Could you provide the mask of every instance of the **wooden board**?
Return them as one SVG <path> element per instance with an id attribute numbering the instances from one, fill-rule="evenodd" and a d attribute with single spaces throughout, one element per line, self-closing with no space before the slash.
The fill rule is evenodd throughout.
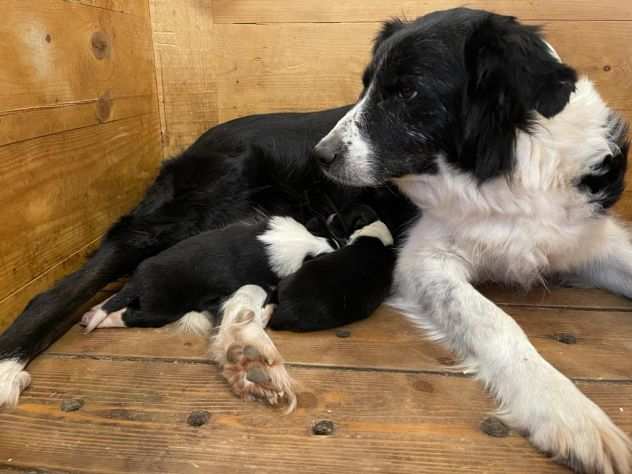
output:
<path id="1" fill-rule="evenodd" d="M 337 106 L 355 101 L 361 89 L 361 73 L 368 60 L 371 41 L 379 26 L 374 23 L 337 24 L 262 24 L 216 25 L 213 31 L 216 50 L 220 121 L 254 113 L 281 111 L 303 111 Z M 568 63 L 589 74 L 605 97 L 615 108 L 632 111 L 632 82 L 626 79 L 632 74 L 632 22 L 567 22 L 550 22 L 547 27 L 548 37 Z M 578 48 L 578 44 L 590 46 Z"/>
<path id="2" fill-rule="evenodd" d="M 11 0 L 5 6 L 7 18 L 0 25 L 0 34 L 5 40 L 0 45 L 0 63 L 5 65 L 0 71 L 0 145 L 109 121 L 150 113 L 156 105 L 153 54 L 148 13 L 145 9 L 134 8 L 143 16 L 132 15 L 72 2 L 40 2 L 33 0 Z"/>
<path id="3" fill-rule="evenodd" d="M 491 10 L 501 14 L 513 15 L 525 20 L 538 20 L 543 21 L 556 19 L 571 20 L 632 20 L 632 4 L 626 1 L 610 0 L 596 2 L 589 0 L 557 0 L 552 2 L 547 0 L 515 1 L 509 0 L 480 0 L 469 2 L 463 2 L 456 0 L 351 0 L 344 1 L 326 0 L 213 0 L 213 14 L 217 23 L 261 23 L 294 22 L 363 22 L 382 21 L 394 16 L 413 18 L 433 11 L 464 6 L 475 8 Z"/>
<path id="4" fill-rule="evenodd" d="M 0 465 L 26 470 L 30 468 L 79 472 L 315 472 L 412 472 L 567 472 L 533 450 L 522 437 L 491 438 L 481 433 L 478 424 L 493 405 L 474 380 L 440 375 L 292 368 L 293 375 L 303 383 L 297 412 L 289 417 L 262 405 L 241 402 L 232 396 L 212 365 L 140 361 L 105 361 L 43 357 L 32 365 L 33 383 L 16 411 L 0 414 Z M 632 431 L 632 384 L 580 383 L 579 387 L 594 400 L 627 432 Z M 334 421 L 337 429 L 333 436 L 318 437 L 311 434 L 312 423 L 323 418 Z M 191 410 L 207 410 L 210 414 L 210 424 L 196 429 L 185 423 Z M 78 412 L 64 413 L 58 409 L 63 398 L 80 398 L 86 403 Z"/>
<path id="5" fill-rule="evenodd" d="M 336 330 L 316 332 L 307 336 L 286 332 L 269 332 L 279 350 L 290 364 L 432 372 L 443 372 L 455 362 L 452 356 L 438 345 L 430 342 L 404 317 L 383 307 L 368 320 L 347 326 L 352 335 L 347 338 L 336 337 Z M 534 307 L 505 307 L 525 331 L 541 354 L 550 362 L 570 377 L 585 379 L 632 380 L 632 316 L 629 312 L 580 310 L 560 308 L 554 309 Z M 149 330 L 135 329 L 105 329 L 85 336 L 79 327 L 75 327 L 66 337 L 51 348 L 51 353 L 63 355 L 79 355 L 103 358 L 114 357 L 149 357 L 166 359 L 183 358 L 193 361 L 206 360 L 207 342 L 205 338 L 184 336 L 169 328 Z M 573 335 L 576 339 L 576 344 L 566 344 L 559 341 L 559 335 Z"/>
<path id="6" fill-rule="evenodd" d="M 150 0 L 157 76 L 159 92 L 163 140 L 163 154 L 165 158 L 176 154 L 192 143 L 204 131 L 217 123 L 217 93 L 213 60 L 216 50 L 212 40 L 212 20 L 211 2 L 206 0 L 183 0 L 176 2 L 168 0 Z"/>
<path id="7" fill-rule="evenodd" d="M 159 121 L 156 114 L 152 114 L 74 130 L 0 147 L 0 173 L 10 186 L 0 187 L 0 219 L 4 223 L 0 228 L 0 300 L 6 297 L 100 236 L 118 216 L 129 209 L 142 195 L 147 185 L 156 173 L 159 156 Z M 14 314 L 0 314 L 0 320 L 11 318 Z"/>

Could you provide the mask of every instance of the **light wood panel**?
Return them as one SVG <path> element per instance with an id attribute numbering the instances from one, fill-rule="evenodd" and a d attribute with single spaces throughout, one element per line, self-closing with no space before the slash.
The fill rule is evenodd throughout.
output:
<path id="1" fill-rule="evenodd" d="M 147 360 L 129 361 L 101 361 L 85 359 L 62 359 L 44 356 L 32 365 L 33 383 L 16 411 L 0 414 L 0 460 L 6 466 L 77 472 L 262 472 L 278 473 L 367 472 L 517 472 L 568 472 L 534 451 L 524 439 L 514 434 L 505 438 L 489 438 L 478 429 L 481 418 L 494 406 L 474 380 L 440 375 L 292 368 L 292 374 L 303 383 L 297 413 L 283 417 L 278 410 L 238 400 L 231 395 L 214 366 L 203 364 L 178 364 Z M 627 432 L 632 431 L 632 386 L 628 384 L 582 383 L 578 386 L 594 400 Z M 323 418 L 334 421 L 337 430 L 333 436 L 317 437 L 311 434 L 312 423 Z M 191 410 L 207 410 L 211 417 L 208 425 L 197 428 L 189 427 L 185 421 Z M 80 398 L 86 403 L 78 412 L 62 413 L 58 407 L 63 398 Z"/>
<path id="2" fill-rule="evenodd" d="M 0 148 L 0 174 L 8 185 L 0 188 L 0 219 L 4 223 L 0 228 L 0 298 L 4 298 L 101 235 L 117 217 L 130 208 L 141 196 L 156 172 L 160 154 L 158 116 L 153 114 L 65 132 L 5 146 Z M 14 315 L 3 314 L 1 320 Z"/>
<path id="3" fill-rule="evenodd" d="M 215 76 L 215 69 L 213 65 L 216 49 L 213 43 L 211 2 L 207 0 L 184 0 L 176 2 L 168 0 L 150 0 L 158 86 L 160 94 L 160 104 L 163 140 L 163 153 L 165 157 L 173 156 L 191 144 L 204 131 L 217 123 L 217 94 Z"/>
<path id="4" fill-rule="evenodd" d="M 509 307 L 505 310 L 513 316 L 545 358 L 570 377 L 599 379 L 632 380 L 632 312 L 592 311 L 562 308 L 550 309 L 539 307 Z M 338 339 L 335 330 L 317 332 L 307 336 L 286 332 L 269 332 L 288 363 L 376 369 L 444 372 L 454 361 L 452 356 L 438 345 L 425 340 L 423 333 L 401 315 L 382 307 L 370 319 L 348 326 L 352 336 Z M 148 331 L 131 329 L 117 330 L 100 330 L 85 336 L 77 326 L 68 336 L 51 348 L 52 353 L 109 357 L 113 355 L 126 357 L 183 358 L 191 360 L 205 360 L 207 351 L 205 338 L 186 337 L 166 328 Z M 557 339 L 560 334 L 573 335 L 576 339 L 576 344 L 564 344 Z"/>
<path id="5" fill-rule="evenodd" d="M 353 102 L 361 90 L 361 73 L 368 60 L 371 42 L 378 28 L 377 24 L 350 23 L 346 24 L 265 24 L 215 25 L 214 37 L 217 48 L 217 74 L 219 93 L 219 120 L 223 121 L 247 114 L 290 110 L 295 111 L 320 109 Z M 550 22 L 547 27 L 548 37 L 566 61 L 589 75 L 597 84 L 605 99 L 618 109 L 632 110 L 632 67 L 632 22 L 565 22 Z"/>
<path id="6" fill-rule="evenodd" d="M 45 290 L 61 277 L 78 268 L 110 224 L 137 201 L 156 172 L 161 155 L 160 136 L 149 7 L 147 1 L 101 0 L 38 1 L 34 0 L 9 0 L 3 4 L 4 19 L 0 24 L 0 64 L 0 132 L 0 241 L 0 328 L 6 326 L 35 293 Z"/>
<path id="7" fill-rule="evenodd" d="M 220 23 L 332 22 L 364 22 L 381 21 L 394 16 L 400 16 L 412 19 L 433 11 L 464 6 L 489 10 L 530 20 L 549 20 L 553 19 L 574 20 L 632 20 L 632 4 L 626 1 L 608 0 L 597 2 L 590 0 L 536 0 L 526 1 L 504 0 L 479 0 L 471 2 L 463 2 L 456 0 L 351 0 L 344 1 L 328 0 L 213 0 L 215 22 Z"/>
<path id="8" fill-rule="evenodd" d="M 0 145 L 76 128 L 152 112 L 154 105 L 155 84 L 151 35 L 147 9 L 133 8 L 143 16 L 132 15 L 72 2 L 40 2 L 33 0 L 10 0 L 5 7 L 5 20 L 0 23 L 0 35 L 5 39 L 0 44 L 0 63 L 5 65 L 0 72 Z"/>

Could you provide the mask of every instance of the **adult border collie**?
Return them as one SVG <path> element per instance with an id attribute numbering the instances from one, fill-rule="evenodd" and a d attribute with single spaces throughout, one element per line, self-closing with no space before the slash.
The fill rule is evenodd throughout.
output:
<path id="1" fill-rule="evenodd" d="M 528 285 L 558 273 L 576 283 L 605 288 L 632 297 L 632 247 L 625 231 L 607 212 L 622 193 L 628 144 L 626 125 L 603 102 L 591 83 L 562 62 L 534 27 L 521 25 L 513 18 L 465 8 L 432 13 L 411 22 L 388 21 L 376 39 L 372 59 L 364 74 L 364 91 L 356 106 L 309 114 L 281 114 L 244 118 L 209 130 L 179 158 L 167 164 L 138 207 L 112 227 L 102 245 L 85 267 L 34 299 L 0 340 L 0 403 L 14 404 L 29 378 L 24 365 L 76 321 L 69 313 L 107 282 L 134 269 L 140 261 L 193 234 L 230 223 L 260 209 L 271 214 L 286 213 L 302 221 L 316 214 L 326 215 L 348 202 L 368 202 L 391 229 L 400 229 L 418 213 L 392 184 L 424 211 L 407 233 L 396 268 L 396 306 L 462 357 L 466 368 L 475 371 L 501 404 L 501 415 L 512 427 L 526 434 L 534 445 L 577 470 L 592 472 L 631 472 L 630 442 L 602 411 L 539 355 L 512 319 L 473 288 L 473 281 L 492 280 Z M 328 181 L 308 154 L 323 135 L 315 150 Z"/>

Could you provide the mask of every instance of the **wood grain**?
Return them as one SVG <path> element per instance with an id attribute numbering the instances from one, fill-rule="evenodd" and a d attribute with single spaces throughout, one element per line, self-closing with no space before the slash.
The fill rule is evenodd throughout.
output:
<path id="1" fill-rule="evenodd" d="M 0 25 L 0 35 L 6 40 L 0 43 L 0 63 L 7 65 L 0 70 L 0 145 L 85 126 L 146 113 L 154 107 L 155 87 L 152 42 L 148 16 L 129 15 L 101 8 L 92 8 L 76 2 L 39 2 L 31 0 L 10 0 L 5 7 L 7 17 Z M 95 32 L 102 34 L 100 46 L 107 53 L 100 60 L 95 54 L 92 36 Z"/>
<path id="2" fill-rule="evenodd" d="M 210 2 L 206 0 L 184 0 L 176 2 L 165 0 L 150 0 L 153 34 L 160 105 L 163 140 L 163 157 L 173 156 L 191 144 L 204 131 L 217 123 L 217 93 L 213 58 L 217 51 L 212 38 L 213 21 Z"/>
<path id="3" fill-rule="evenodd" d="M 391 370 L 446 372 L 454 362 L 453 357 L 440 346 L 425 339 L 423 333 L 401 315 L 382 307 L 368 320 L 347 326 L 352 335 L 347 338 L 337 338 L 335 330 L 323 331 L 305 335 L 283 332 L 270 332 L 277 347 L 289 363 L 303 365 Z M 632 380 L 632 314 L 624 312 L 512 307 L 505 307 L 525 331 L 541 354 L 569 377 L 599 379 Z M 148 357 L 165 359 L 184 358 L 197 361 L 206 359 L 207 343 L 205 338 L 183 336 L 168 328 L 150 330 L 130 329 L 101 330 L 85 336 L 78 327 L 51 348 L 51 353 L 103 357 Z M 573 335 L 577 340 L 576 344 L 566 344 L 557 340 L 560 334 Z"/>
<path id="4" fill-rule="evenodd" d="M 344 24 L 260 24 L 216 25 L 213 32 L 216 55 L 220 121 L 254 113 L 282 111 L 303 111 L 332 107 L 353 102 L 358 96 L 361 86 L 361 73 L 368 60 L 371 41 L 378 28 L 377 24 L 348 23 Z M 632 82 L 628 80 L 632 73 L 632 22 L 585 22 L 566 21 L 547 24 L 548 38 L 566 61 L 591 77 L 595 81 L 606 100 L 620 110 L 632 110 Z M 591 46 L 578 48 L 578 44 Z"/>
<path id="5" fill-rule="evenodd" d="M 4 223 L 0 228 L 0 299 L 4 298 L 101 235 L 117 217 L 130 208 L 141 196 L 156 172 L 160 153 L 158 115 L 152 114 L 74 130 L 0 147 L 0 174 L 7 185 L 0 187 L 0 220 Z M 2 314 L 0 318 L 4 320 L 14 315 Z"/>
<path id="6" fill-rule="evenodd" d="M 522 437 L 491 438 L 481 433 L 478 424 L 493 405 L 473 379 L 435 375 L 292 368 L 292 374 L 303 384 L 297 413 L 282 417 L 277 410 L 234 399 L 212 365 L 135 361 L 104 361 L 42 357 L 32 365 L 33 383 L 16 411 L 0 414 L 0 460 L 13 466 L 80 472 L 316 472 L 528 472 L 567 472 L 533 450 Z M 579 387 L 592 398 L 627 432 L 632 431 L 632 384 L 580 383 Z M 322 418 L 333 420 L 337 429 L 332 437 L 316 437 L 311 434 L 312 423 Z M 186 425 L 186 419 L 191 410 L 208 410 L 211 416 L 209 424 L 196 429 Z M 85 403 L 81 410 L 65 414 L 58 409 L 63 398 L 81 398 Z"/>
<path id="7" fill-rule="evenodd" d="M 632 20 L 632 6 L 629 2 L 613 0 L 598 2 L 587 0 L 557 0 L 553 2 L 545 0 L 535 0 L 518 2 L 510 0 L 479 0 L 465 3 L 458 0 L 350 0 L 344 1 L 326 0 L 214 0 L 212 5 L 216 23 L 276 23 L 299 22 L 368 22 L 381 21 L 396 16 L 414 18 L 433 11 L 463 6 L 494 11 L 498 13 L 516 16 L 524 20 Z"/>

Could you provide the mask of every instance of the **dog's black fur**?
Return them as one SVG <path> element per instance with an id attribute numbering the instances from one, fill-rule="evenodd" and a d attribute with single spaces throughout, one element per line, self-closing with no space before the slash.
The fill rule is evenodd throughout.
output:
<path id="1" fill-rule="evenodd" d="M 124 309 L 122 320 L 126 327 L 159 327 L 175 321 L 189 311 L 208 312 L 217 315 L 223 301 L 243 285 L 253 284 L 266 288 L 276 287 L 280 279 L 271 266 L 266 245 L 259 239 L 270 227 L 270 218 L 261 217 L 229 225 L 221 229 L 206 231 L 182 241 L 141 263 L 122 289 L 101 307 L 108 314 Z M 323 223 L 312 223 L 318 235 L 336 244 L 345 242 L 347 237 L 356 230 L 376 220 L 377 216 L 367 205 L 334 214 Z M 372 272 L 371 266 L 380 259 L 375 257 L 357 261 L 353 270 L 365 275 L 353 283 L 357 293 L 362 294 L 370 291 L 382 296 L 380 303 L 390 290 L 390 279 Z M 347 272 L 330 265 L 326 271 L 311 272 L 311 283 L 316 286 L 321 278 L 339 288 L 350 288 L 351 283 Z M 293 295 L 304 302 L 306 306 L 319 306 L 308 286 L 302 292 L 294 291 Z M 394 259 L 390 259 L 379 267 L 388 275 L 392 273 Z M 332 321 L 346 309 L 342 306 L 332 306 L 333 314 L 328 318 Z M 349 257 L 342 257 L 349 252 L 345 249 L 336 251 L 342 264 L 348 263 Z M 371 311 L 355 311 L 353 318 L 363 319 L 369 316 Z M 320 259 L 319 255 L 311 255 L 306 247 L 306 253 L 300 259 Z M 318 321 L 312 318 L 310 327 L 318 330 Z M 303 329 L 299 322 L 296 327 L 286 323 L 287 329 Z M 335 231 L 335 239 L 331 230 Z"/>
<path id="2" fill-rule="evenodd" d="M 269 215 L 289 215 L 304 223 L 316 217 L 320 221 L 348 206 L 363 203 L 372 206 L 396 236 L 417 213 L 415 207 L 395 189 L 389 186 L 377 189 L 348 188 L 326 179 L 310 153 L 315 145 L 349 108 L 344 107 L 315 113 L 285 113 L 253 116 L 235 120 L 210 129 L 179 157 L 167 162 L 141 202 L 128 214 L 119 219 L 107 233 L 100 247 L 81 269 L 58 282 L 53 288 L 35 297 L 13 323 L 0 337 L 0 360 L 9 359 L 27 361 L 51 344 L 79 319 L 77 309 L 101 288 L 120 277 L 132 273 L 142 261 L 187 238 L 208 230 L 221 228 L 236 221 L 259 215 L 261 211 Z"/>
<path id="3" fill-rule="evenodd" d="M 362 236 L 343 248 L 333 253 L 324 254 L 307 262 L 295 273 L 281 280 L 272 301 L 278 304 L 269 324 L 270 328 L 279 330 L 308 331 L 333 328 L 367 318 L 384 300 L 389 294 L 396 257 L 396 253 L 392 245 L 385 245 L 379 238 Z M 350 221 L 358 228 L 371 223 L 377 216 L 371 217 L 371 212 L 367 208 L 358 211 Z"/>

